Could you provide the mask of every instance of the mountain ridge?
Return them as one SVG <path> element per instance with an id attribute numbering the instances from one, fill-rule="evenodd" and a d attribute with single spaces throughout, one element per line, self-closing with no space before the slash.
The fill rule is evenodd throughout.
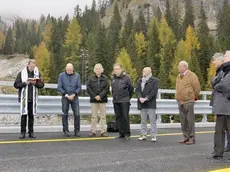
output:
<path id="1" fill-rule="evenodd" d="M 156 14 L 158 6 L 161 11 L 164 15 L 166 10 L 165 0 L 115 0 L 111 6 L 106 9 L 106 13 L 104 18 L 102 20 L 103 24 L 107 27 L 109 26 L 111 19 L 113 15 L 113 10 L 116 3 L 117 3 L 119 8 L 121 17 L 122 19 L 122 23 L 124 23 L 125 19 L 126 16 L 129 10 L 130 10 L 135 20 L 136 19 L 137 19 L 141 10 L 143 10 L 146 16 L 148 12 L 151 18 L 152 17 Z M 206 14 L 208 21 L 207 19 L 207 23 L 208 25 L 210 30 L 216 30 L 217 25 L 217 21 L 216 18 L 219 10 L 222 6 L 224 0 L 202 0 Z M 196 24 L 198 21 L 199 13 L 201 4 L 201 0 L 193 0 L 193 4 L 194 14 L 196 19 L 195 22 Z M 182 17 L 184 16 L 185 10 L 184 4 L 185 0 L 178 0 L 180 4 L 181 9 Z M 174 0 L 170 0 L 170 4 L 171 6 Z M 145 8 L 149 6 L 149 9 Z"/>

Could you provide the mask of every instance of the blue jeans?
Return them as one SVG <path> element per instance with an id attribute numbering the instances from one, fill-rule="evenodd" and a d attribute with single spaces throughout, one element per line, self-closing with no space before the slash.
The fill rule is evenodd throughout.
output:
<path id="1" fill-rule="evenodd" d="M 71 108 L 73 112 L 74 118 L 74 132 L 77 133 L 80 131 L 80 118 L 79 105 L 79 101 L 77 97 L 73 98 L 75 99 L 71 101 L 67 98 L 63 96 L 62 97 L 62 113 L 63 111 L 62 118 L 63 132 L 68 131 L 69 131 L 68 123 L 68 119 L 69 105 L 71 105 Z"/>
<path id="2" fill-rule="evenodd" d="M 228 132 L 227 135 L 227 146 L 225 147 L 230 148 L 230 134 Z"/>

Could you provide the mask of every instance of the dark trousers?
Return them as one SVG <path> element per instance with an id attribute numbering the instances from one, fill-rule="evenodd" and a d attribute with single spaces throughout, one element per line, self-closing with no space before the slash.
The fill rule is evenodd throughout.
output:
<path id="1" fill-rule="evenodd" d="M 118 129 L 120 136 L 130 136 L 131 134 L 130 130 L 129 115 L 130 103 L 128 102 L 124 102 L 120 103 L 114 103 L 114 109 L 116 117 L 116 121 L 118 128 Z"/>
<path id="2" fill-rule="evenodd" d="M 230 148 L 230 133 L 228 131 L 227 136 L 227 148 Z"/>
<path id="3" fill-rule="evenodd" d="M 189 102 L 191 103 L 179 104 L 179 111 L 181 124 L 181 128 L 185 139 L 188 139 L 195 140 L 195 121 L 194 106 L 194 102 Z"/>
<path id="4" fill-rule="evenodd" d="M 73 98 L 75 99 L 71 101 L 67 98 L 63 96 L 62 99 L 62 109 L 63 113 L 62 118 L 63 132 L 68 131 L 69 131 L 68 123 L 68 119 L 69 105 L 71 105 L 71 108 L 73 112 L 74 118 L 74 132 L 76 133 L 80 131 L 80 118 L 79 105 L 79 101 L 77 97 Z"/>
<path id="5" fill-rule="evenodd" d="M 225 136 L 227 130 L 229 135 L 230 127 L 230 116 L 224 115 L 217 115 L 216 120 L 215 130 L 214 137 L 214 155 L 216 156 L 223 157 L 225 144 Z"/>
<path id="6" fill-rule="evenodd" d="M 21 133 L 26 133 L 27 119 L 27 115 L 28 117 L 28 127 L 29 133 L 33 133 L 34 132 L 33 125 L 34 127 L 34 122 L 33 107 L 33 102 L 28 102 L 28 114 L 26 115 L 22 115 L 21 118 Z"/>

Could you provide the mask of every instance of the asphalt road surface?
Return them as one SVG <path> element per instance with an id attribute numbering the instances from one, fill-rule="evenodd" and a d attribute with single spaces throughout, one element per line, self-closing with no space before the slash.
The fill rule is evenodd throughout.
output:
<path id="1" fill-rule="evenodd" d="M 206 156 L 211 154 L 213 150 L 213 128 L 197 128 L 196 140 L 196 144 L 190 145 L 179 144 L 178 142 L 182 137 L 179 129 L 163 129 L 159 130 L 158 142 L 154 143 L 149 141 L 137 141 L 138 131 L 133 131 L 131 140 L 117 139 L 114 138 L 118 133 L 110 133 L 111 137 L 105 138 L 95 137 L 97 138 L 86 138 L 89 133 L 83 132 L 81 138 L 76 138 L 72 136 L 69 138 L 65 138 L 62 133 L 36 133 L 37 138 L 33 140 L 27 138 L 23 141 L 18 139 L 18 134 L 0 134 L 0 172 L 85 172 L 207 172 L 213 170 L 224 168 L 230 168 L 230 161 L 227 160 L 230 155 L 226 154 L 224 160 L 214 160 L 206 159 Z"/>

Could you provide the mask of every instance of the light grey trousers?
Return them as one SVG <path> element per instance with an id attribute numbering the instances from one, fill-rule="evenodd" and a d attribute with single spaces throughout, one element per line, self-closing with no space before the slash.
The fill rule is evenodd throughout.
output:
<path id="1" fill-rule="evenodd" d="M 141 112 L 141 134 L 143 135 L 147 135 L 147 116 L 149 115 L 150 124 L 151 126 L 150 133 L 151 137 L 155 137 L 157 133 L 156 120 L 156 110 L 154 109 L 142 109 Z"/>

